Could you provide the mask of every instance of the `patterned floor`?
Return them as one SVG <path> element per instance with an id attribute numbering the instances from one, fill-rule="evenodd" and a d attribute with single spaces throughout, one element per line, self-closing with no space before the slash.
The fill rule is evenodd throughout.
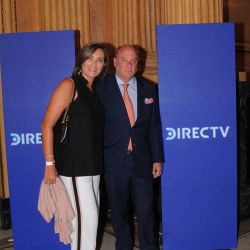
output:
<path id="1" fill-rule="evenodd" d="M 243 221 L 240 225 L 238 242 L 238 246 L 237 248 L 232 250 L 250 250 L 250 218 L 247 220 Z M 111 227 L 110 225 L 106 225 L 104 234 L 99 234 L 98 245 L 98 250 L 115 250 L 115 237 L 113 236 L 113 232 Z M 12 230 L 0 230 L 0 250 L 14 250 L 13 246 L 12 235 Z M 139 248 L 135 248 L 135 250 L 137 249 Z"/>
<path id="2" fill-rule="evenodd" d="M 239 237 L 238 246 L 237 250 L 250 250 L 250 232 L 248 233 L 247 233 Z"/>

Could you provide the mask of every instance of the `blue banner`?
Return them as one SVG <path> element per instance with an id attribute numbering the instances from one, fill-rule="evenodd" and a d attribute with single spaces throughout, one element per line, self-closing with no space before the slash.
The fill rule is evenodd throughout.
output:
<path id="1" fill-rule="evenodd" d="M 65 247 L 54 233 L 53 222 L 49 225 L 43 220 L 37 209 L 38 194 L 44 171 L 44 162 L 42 150 L 41 131 L 40 127 L 51 93 L 59 82 L 66 76 L 70 76 L 74 66 L 75 56 L 75 52 L 74 31 L 59 31 L 57 32 L 23 33 L 0 35 L 0 56 L 2 77 L 3 104 L 6 148 L 10 195 L 14 245 L 15 250 L 49 250 L 70 249 L 70 246 Z"/>
<path id="2" fill-rule="evenodd" d="M 193 250 L 226 249 L 237 247 L 237 150 L 236 127 L 236 96 L 234 24 L 227 24 L 161 25 L 157 27 L 158 64 L 160 105 L 163 128 L 165 155 L 166 162 L 164 168 L 162 179 L 162 209 L 164 250 Z"/>

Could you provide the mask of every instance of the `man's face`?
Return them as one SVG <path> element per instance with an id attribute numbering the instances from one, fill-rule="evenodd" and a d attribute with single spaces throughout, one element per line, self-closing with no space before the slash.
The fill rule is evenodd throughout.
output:
<path id="1" fill-rule="evenodd" d="M 135 51 L 133 47 L 128 46 L 124 46 L 126 47 L 123 47 L 119 50 L 117 55 L 114 59 L 114 65 L 116 69 L 116 72 L 120 79 L 121 79 L 125 82 L 127 82 L 133 77 L 137 70 L 137 56 Z"/>

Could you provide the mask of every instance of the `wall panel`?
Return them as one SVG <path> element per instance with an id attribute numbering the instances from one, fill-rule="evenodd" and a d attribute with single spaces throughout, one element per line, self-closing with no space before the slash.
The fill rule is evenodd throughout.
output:
<path id="1" fill-rule="evenodd" d="M 156 35 L 156 24 L 170 24 L 193 23 L 205 23 L 222 22 L 223 15 L 222 10 L 223 0 L 166 0 L 140 0 L 136 1 L 130 0 L 105 0 L 102 1 L 104 8 L 108 5 L 112 12 L 104 11 L 103 14 L 103 20 L 109 20 L 109 24 L 104 29 L 103 37 L 104 41 L 112 44 L 117 47 L 123 44 L 132 43 L 137 44 L 145 48 L 148 54 L 147 62 L 144 75 L 154 81 L 157 81 Z"/>
<path id="2" fill-rule="evenodd" d="M 237 71 L 241 72 L 245 72 L 246 78 L 245 80 L 249 81 L 250 77 L 249 78 L 250 72 L 250 31 L 249 27 L 250 21 L 250 17 L 249 13 L 250 11 L 250 7 L 249 0 L 228 0 L 224 2 L 224 13 L 225 21 L 234 22 L 236 26 L 235 34 L 236 36 L 236 53 L 237 67 Z"/>
<path id="3" fill-rule="evenodd" d="M 42 13 L 40 13 L 43 25 L 42 30 L 46 31 L 53 30 L 66 30 L 71 29 L 80 31 L 80 38 L 81 44 L 89 43 L 90 39 L 90 31 L 89 26 L 90 28 L 89 17 L 89 9 L 90 11 L 89 1 L 85 0 L 56 0 L 52 1 L 48 0 L 41 0 L 40 2 L 42 5 Z"/>
<path id="4" fill-rule="evenodd" d="M 80 39 L 81 45 L 85 44 L 91 41 L 107 43 L 114 47 L 129 43 L 141 45 L 147 52 L 147 58 L 145 67 L 144 76 L 157 83 L 156 28 L 157 24 L 201 23 L 222 22 L 223 13 L 223 0 L 90 0 L 5 0 L 0 0 L 0 33 L 26 32 L 58 30 L 66 30 L 71 29 L 80 31 Z M 245 64 L 250 65 L 247 59 Z"/>
<path id="5" fill-rule="evenodd" d="M 1 63 L 0 66 L 0 183 L 0 198 L 8 198 L 9 196 L 8 180 L 7 161 L 6 155 L 5 138 L 4 126 L 3 119 L 3 109 L 2 90 L 1 70 Z"/>
<path id="6" fill-rule="evenodd" d="M 16 10 L 16 1 L 14 0 L 0 0 L 0 33 L 9 33 L 16 32 L 17 30 Z"/>
<path id="7" fill-rule="evenodd" d="M 81 43 L 83 44 L 92 40 L 101 40 L 111 43 L 116 46 L 126 43 L 135 43 L 140 45 L 150 51 L 156 51 L 156 33 L 155 24 L 162 24 L 195 23 L 222 22 L 222 0 L 125 0 L 52 0 L 0 0 L 2 13 L 0 25 L 1 33 L 12 32 L 53 30 L 74 29 L 80 30 L 81 38 Z"/>

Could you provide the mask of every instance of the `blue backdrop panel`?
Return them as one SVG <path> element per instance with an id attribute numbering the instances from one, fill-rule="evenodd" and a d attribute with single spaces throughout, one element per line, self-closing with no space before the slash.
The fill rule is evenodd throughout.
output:
<path id="1" fill-rule="evenodd" d="M 57 84 L 66 76 L 70 76 L 74 65 L 75 58 L 74 31 L 60 31 L 58 32 L 24 33 L 0 35 L 0 56 L 2 76 L 3 101 L 7 158 L 9 182 L 14 245 L 15 250 L 49 250 L 70 249 L 70 247 L 59 243 L 58 236 L 54 234 L 53 222 L 49 225 L 43 220 L 37 209 L 37 203 L 40 184 L 44 173 L 44 162 L 41 143 L 41 132 L 40 127 L 43 116 L 51 94 Z"/>
<path id="2" fill-rule="evenodd" d="M 226 249 L 236 247 L 237 237 L 237 190 L 236 169 L 237 163 L 236 140 L 236 91 L 234 41 L 234 24 L 197 24 L 195 25 L 161 25 L 157 27 L 157 33 L 160 105 L 163 127 L 165 155 L 166 162 L 162 178 L 163 230 L 164 250 L 193 250 Z"/>

